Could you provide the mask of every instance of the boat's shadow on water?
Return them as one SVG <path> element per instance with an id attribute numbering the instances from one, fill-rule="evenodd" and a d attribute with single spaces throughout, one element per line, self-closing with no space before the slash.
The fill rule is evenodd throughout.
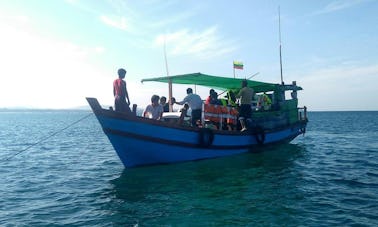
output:
<path id="1" fill-rule="evenodd" d="M 279 146 L 267 147 L 264 152 L 244 154 L 221 158 L 165 165 L 148 166 L 124 170 L 120 176 L 110 182 L 112 188 L 107 193 L 106 197 L 111 198 L 106 205 L 113 217 L 115 225 L 123 225 L 127 223 L 131 225 L 138 224 L 146 226 L 168 224 L 175 226 L 184 223 L 204 226 L 211 225 L 223 226 L 224 221 L 242 226 L 267 220 L 276 219 L 278 223 L 288 218 L 285 212 L 297 212 L 295 208 L 305 196 L 300 189 L 301 185 L 301 160 L 306 159 L 306 145 L 285 144 Z M 288 222 L 295 222 L 295 216 Z"/>
<path id="2" fill-rule="evenodd" d="M 191 191 L 204 185 L 209 185 L 225 181 L 231 184 L 250 184 L 249 179 L 257 179 L 263 177 L 269 177 L 278 175 L 283 172 L 287 172 L 294 164 L 297 159 L 302 158 L 305 154 L 306 149 L 305 145 L 291 144 L 284 144 L 264 148 L 264 152 L 248 153 L 227 157 L 174 164 L 149 166 L 127 169 L 122 172 L 121 176 L 111 181 L 111 183 L 114 187 L 114 194 L 116 198 L 129 202 L 136 202 L 145 200 L 152 194 L 160 193 L 165 194 L 182 192 L 186 190 Z M 222 185 L 227 186 L 227 183 Z"/>

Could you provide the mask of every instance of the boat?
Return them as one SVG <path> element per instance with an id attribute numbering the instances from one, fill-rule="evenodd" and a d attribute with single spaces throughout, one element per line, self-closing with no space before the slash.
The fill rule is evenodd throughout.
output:
<path id="1" fill-rule="evenodd" d="M 302 90 L 295 82 L 288 84 L 278 84 L 247 80 L 249 85 L 258 95 L 267 94 L 273 99 L 270 108 L 264 109 L 252 104 L 253 110 L 248 129 L 244 131 L 236 130 L 228 130 L 223 127 L 210 127 L 206 118 L 207 114 L 204 110 L 201 124 L 198 128 L 182 123 L 182 115 L 175 113 L 166 113 L 162 120 L 154 120 L 137 115 L 135 105 L 132 112 L 125 113 L 115 111 L 111 108 L 107 109 L 102 107 L 96 98 L 86 97 L 88 102 L 103 130 L 123 164 L 126 168 L 149 165 L 164 164 L 215 158 L 250 152 L 263 151 L 266 146 L 274 144 L 288 143 L 298 136 L 305 133 L 308 120 L 306 107 L 298 107 L 297 91 Z M 227 91 L 240 89 L 241 81 L 245 79 L 209 75 L 201 73 L 191 73 L 182 75 L 166 76 L 143 79 L 142 82 L 156 82 L 169 83 L 170 87 L 174 84 L 183 84 L 208 87 Z M 221 120 L 230 117 L 229 113 L 219 112 L 218 116 Z M 284 94 L 291 90 L 291 97 L 286 99 Z M 227 110 L 234 108 L 227 106 Z"/>

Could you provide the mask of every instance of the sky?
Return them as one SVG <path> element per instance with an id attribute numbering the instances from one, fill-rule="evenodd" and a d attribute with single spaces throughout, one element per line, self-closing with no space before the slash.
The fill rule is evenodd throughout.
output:
<path id="1" fill-rule="evenodd" d="M 377 94 L 378 86 L 378 0 L 318 0 L 314 1 L 292 0 L 237 0 L 231 1 L 217 0 L 144 0 L 138 1 L 116 0 L 0 0 L 0 108 L 37 108 L 64 109 L 88 106 L 84 97 L 96 97 L 104 107 L 113 105 L 112 83 L 117 77 L 117 71 L 120 67 L 127 69 L 126 82 L 131 102 L 142 108 L 149 104 L 152 94 L 168 96 L 168 84 L 152 82 L 140 83 L 143 78 L 199 72 L 206 74 L 233 77 L 232 60 L 243 61 L 244 70 L 236 70 L 236 78 L 247 78 L 253 75 L 255 80 L 280 84 L 279 27 L 281 31 L 283 81 L 288 84 L 294 81 L 305 90 L 298 92 L 299 106 L 306 106 L 311 111 L 378 110 Z M 180 100 L 185 97 L 186 85 L 173 85 L 173 96 Z M 195 87 L 197 93 L 204 99 L 208 96 L 209 88 Z M 278 8 L 280 8 L 280 28 L 279 25 Z M 167 57 L 167 65 L 164 56 L 164 51 Z"/>

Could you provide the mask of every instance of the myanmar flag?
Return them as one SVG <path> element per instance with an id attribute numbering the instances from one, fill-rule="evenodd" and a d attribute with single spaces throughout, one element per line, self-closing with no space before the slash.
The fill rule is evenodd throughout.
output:
<path id="1" fill-rule="evenodd" d="M 233 65 L 234 69 L 241 69 L 242 71 L 243 67 L 243 63 L 239 61 L 233 61 Z"/>

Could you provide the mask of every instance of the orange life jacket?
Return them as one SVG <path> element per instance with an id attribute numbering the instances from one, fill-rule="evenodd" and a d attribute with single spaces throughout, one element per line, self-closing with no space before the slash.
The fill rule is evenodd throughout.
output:
<path id="1" fill-rule="evenodd" d="M 232 125 L 236 125 L 237 123 L 238 110 L 236 108 L 232 107 L 228 107 L 229 109 L 229 114 L 227 119 L 227 123 Z"/>
<path id="2" fill-rule="evenodd" d="M 219 107 L 221 106 L 210 104 L 204 104 L 204 118 L 213 122 L 217 122 L 216 123 L 220 122 L 220 111 Z"/>

